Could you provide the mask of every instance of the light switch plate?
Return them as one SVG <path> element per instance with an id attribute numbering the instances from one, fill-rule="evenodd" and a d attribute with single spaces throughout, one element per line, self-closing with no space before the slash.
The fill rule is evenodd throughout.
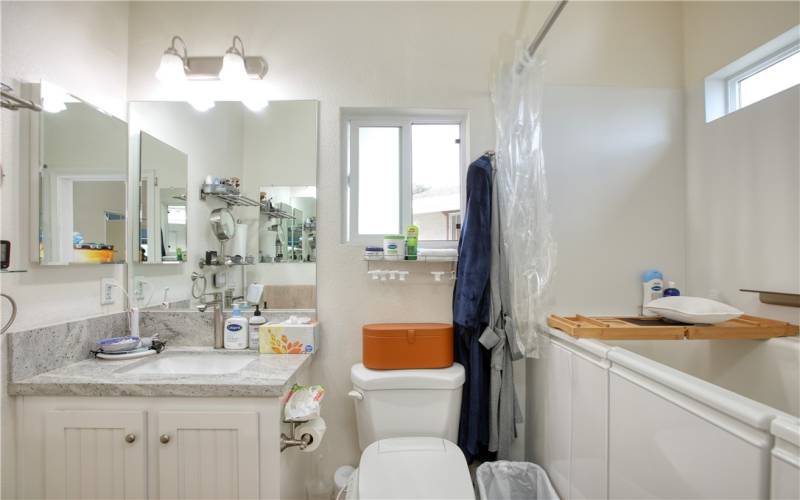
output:
<path id="1" fill-rule="evenodd" d="M 111 279 L 105 278 L 101 280 L 101 299 L 100 301 L 101 305 L 109 305 L 115 303 L 114 292 L 114 281 Z"/>
<path id="2" fill-rule="evenodd" d="M 144 296 L 145 280 L 139 276 L 134 276 L 134 299 L 141 300 L 145 298 Z"/>

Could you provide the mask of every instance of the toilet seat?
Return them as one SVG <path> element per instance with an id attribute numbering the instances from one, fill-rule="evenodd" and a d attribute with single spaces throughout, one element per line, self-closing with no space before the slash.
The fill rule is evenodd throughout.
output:
<path id="1" fill-rule="evenodd" d="M 357 498 L 361 500 L 382 499 L 475 499 L 474 491 L 466 461 L 462 452 L 455 444 L 445 439 L 426 437 L 399 437 L 380 440 L 368 446 L 364 451 L 361 458 L 356 482 L 357 486 L 357 495 L 352 496 L 348 494 L 348 498 Z"/>

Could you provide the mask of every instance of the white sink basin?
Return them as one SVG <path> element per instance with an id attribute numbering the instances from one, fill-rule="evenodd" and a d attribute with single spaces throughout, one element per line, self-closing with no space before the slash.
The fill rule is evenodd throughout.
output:
<path id="1" fill-rule="evenodd" d="M 117 371 L 132 374 L 174 374 L 213 375 L 233 373 L 239 371 L 255 359 L 251 356 L 231 354 L 211 353 L 193 353 L 176 355 L 162 354 L 134 366 L 123 368 Z"/>

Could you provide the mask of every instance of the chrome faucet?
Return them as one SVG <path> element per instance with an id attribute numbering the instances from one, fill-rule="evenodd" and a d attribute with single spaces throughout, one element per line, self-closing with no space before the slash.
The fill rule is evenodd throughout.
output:
<path id="1" fill-rule="evenodd" d="M 199 304 L 196 308 L 201 312 L 207 311 L 206 310 L 209 305 L 214 307 L 213 311 L 214 315 L 213 319 L 214 341 L 214 349 L 222 349 L 224 346 L 224 328 L 223 309 L 224 305 L 223 294 L 222 292 L 215 292 L 213 293 L 206 293 L 201 295 L 201 299 L 206 296 L 213 296 L 213 300 Z"/>

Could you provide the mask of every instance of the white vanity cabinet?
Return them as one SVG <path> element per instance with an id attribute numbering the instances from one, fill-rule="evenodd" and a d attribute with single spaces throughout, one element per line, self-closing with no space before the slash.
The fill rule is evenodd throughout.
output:
<path id="1" fill-rule="evenodd" d="M 188 499 L 205 498 L 257 498 L 259 493 L 259 439 L 258 416 L 257 412 L 186 412 L 166 411 L 159 413 L 157 418 L 158 450 L 158 488 L 160 497 Z"/>
<path id="2" fill-rule="evenodd" d="M 146 462 L 145 413 L 141 411 L 102 411 L 52 410 L 44 413 L 44 429 L 43 438 L 44 450 L 45 492 L 47 498 L 143 498 L 146 494 Z"/>
<path id="3" fill-rule="evenodd" d="M 292 448 L 280 453 L 280 431 L 288 432 L 288 426 L 281 422 L 282 398 L 136 397 L 61 397 L 25 396 L 17 398 L 18 437 L 17 497 L 22 498 L 149 498 L 153 499 L 248 498 L 276 499 L 303 498 L 308 455 Z"/>

